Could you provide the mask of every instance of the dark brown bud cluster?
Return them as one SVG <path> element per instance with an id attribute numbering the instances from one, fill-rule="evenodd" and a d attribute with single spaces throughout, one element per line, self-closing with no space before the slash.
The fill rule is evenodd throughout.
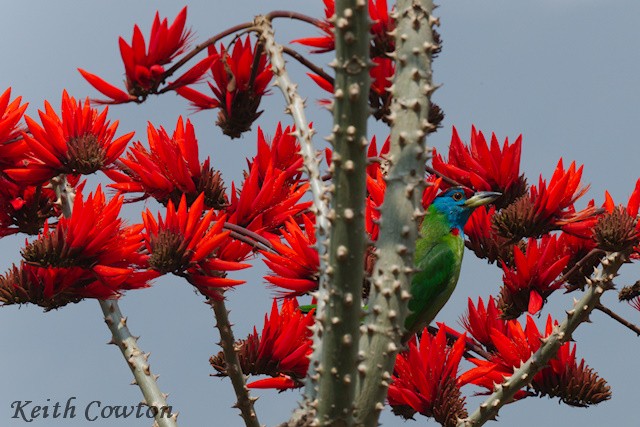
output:
<path id="1" fill-rule="evenodd" d="M 568 364 L 566 369 L 562 375 L 544 375 L 544 369 L 542 375 L 536 376 L 532 385 L 539 396 L 559 397 L 561 401 L 570 406 L 585 407 L 611 399 L 611 392 L 610 387 L 604 379 L 600 377 L 593 369 L 585 365 L 584 360 L 578 364 Z M 552 368 L 544 368 L 550 372 Z"/>
<path id="2" fill-rule="evenodd" d="M 619 206 L 612 211 L 601 216 L 593 230 L 593 236 L 599 248 L 604 250 L 613 252 L 618 251 L 624 251 L 638 244 L 640 240 L 640 236 L 636 227 L 636 219 L 630 216 L 625 208 Z"/>

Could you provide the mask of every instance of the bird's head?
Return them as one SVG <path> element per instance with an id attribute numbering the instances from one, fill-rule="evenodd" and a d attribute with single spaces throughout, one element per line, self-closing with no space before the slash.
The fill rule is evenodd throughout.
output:
<path id="1" fill-rule="evenodd" d="M 432 206 L 439 212 L 445 214 L 451 227 L 462 230 L 470 216 L 477 207 L 490 203 L 498 198 L 502 194 L 498 192 L 480 191 L 475 193 L 470 189 L 466 187 L 451 187 L 434 199 Z"/>

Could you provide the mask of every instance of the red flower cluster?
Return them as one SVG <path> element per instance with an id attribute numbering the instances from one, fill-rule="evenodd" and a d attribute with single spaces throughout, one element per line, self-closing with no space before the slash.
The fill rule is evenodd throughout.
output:
<path id="1" fill-rule="evenodd" d="M 23 158 L 26 149 L 22 139 L 21 128 L 19 124 L 28 105 L 28 103 L 20 105 L 22 97 L 18 96 L 11 102 L 11 88 L 7 88 L 0 96 L 0 168 L 3 169 L 13 166 L 17 159 Z"/>
<path id="2" fill-rule="evenodd" d="M 159 87 L 170 75 L 164 67 L 187 50 L 191 32 L 185 29 L 187 10 L 185 6 L 176 17 L 173 23 L 169 25 L 167 18 L 161 20 L 157 12 L 152 26 L 148 46 L 138 25 L 134 26 L 132 40 L 130 44 L 120 37 L 119 44 L 122 59 L 125 67 L 126 83 L 126 92 L 107 82 L 101 78 L 82 69 L 77 69 L 87 81 L 95 88 L 110 99 L 97 101 L 101 103 L 116 104 L 131 102 L 142 102 L 150 93 L 157 93 Z M 207 56 L 175 81 L 167 86 L 164 90 L 173 90 L 198 81 L 214 61 L 214 57 Z"/>
<path id="3" fill-rule="evenodd" d="M 514 246 L 514 261 L 513 266 L 507 266 L 503 260 L 502 265 L 504 274 L 503 279 L 504 284 L 500 292 L 499 306 L 505 318 L 515 318 L 527 310 L 531 314 L 535 314 L 540 311 L 544 301 L 550 294 L 562 285 L 562 281 L 554 281 L 567 265 L 570 256 L 565 254 L 564 248 L 559 244 L 556 236 L 545 235 L 539 242 L 535 239 L 529 239 L 525 252 L 519 246 Z"/>
<path id="4" fill-rule="evenodd" d="M 493 225 L 499 234 L 513 241 L 519 240 L 523 237 L 538 237 L 558 228 L 579 236 L 588 236 L 591 229 L 597 220 L 596 214 L 600 211 L 591 203 L 584 209 L 576 213 L 574 203 L 587 192 L 589 186 L 581 186 L 580 182 L 583 167 L 576 169 L 575 161 L 571 163 L 569 169 L 565 170 L 562 159 L 560 159 L 552 177 L 548 184 L 540 177 L 538 186 L 531 186 L 528 196 L 524 195 L 502 210 L 494 217 Z"/>
<path id="5" fill-rule="evenodd" d="M 214 84 L 207 82 L 215 97 L 213 98 L 186 86 L 176 89 L 179 94 L 191 102 L 192 106 L 199 110 L 219 108 L 218 120 L 216 124 L 221 127 L 224 133 L 232 138 L 237 138 L 244 132 L 250 130 L 252 123 L 263 113 L 257 111 L 262 97 L 266 92 L 268 84 L 272 77 L 272 72 L 267 63 L 267 57 L 257 45 L 252 48 L 248 35 L 244 42 L 239 39 L 233 44 L 233 50 L 229 51 L 221 44 L 219 52 L 213 45 L 209 46 L 209 56 L 215 59 L 210 66 Z"/>
<path id="6" fill-rule="evenodd" d="M 465 186 L 472 188 L 477 191 L 497 191 L 504 194 L 498 201 L 497 206 L 502 208 L 526 192 L 526 180 L 520 173 L 520 164 L 522 136 L 520 135 L 512 145 L 506 137 L 501 149 L 496 135 L 492 133 L 490 147 L 483 134 L 472 125 L 470 146 L 465 146 L 454 126 L 450 145 L 448 161 L 444 161 L 441 155 L 435 152 L 432 162 L 435 170 Z"/>
<path id="7" fill-rule="evenodd" d="M 164 220 L 159 213 L 157 221 L 148 209 L 143 214 L 144 231 L 142 235 L 149 257 L 148 261 L 149 267 L 161 274 L 172 273 L 184 277 L 204 294 L 210 297 L 217 298 L 219 294 L 216 289 L 242 284 L 244 281 L 226 278 L 226 271 L 237 270 L 249 267 L 249 265 L 222 259 L 217 254 L 229 238 L 229 231 L 223 231 L 225 216 L 221 217 L 214 223 L 214 210 L 205 211 L 203 194 L 201 194 L 188 209 L 185 195 L 182 197 L 177 210 L 170 200 L 167 204 L 167 210 Z"/>
<path id="8" fill-rule="evenodd" d="M 388 401 L 394 412 L 407 418 L 412 417 L 416 412 L 428 417 L 432 417 L 444 426 L 455 426 L 458 419 L 467 417 L 463 399 L 457 384 L 457 377 L 458 367 L 465 349 L 465 335 L 459 337 L 451 348 L 447 344 L 445 328 L 440 328 L 436 336 L 431 336 L 425 328 L 418 345 L 415 340 L 415 336 L 409 343 L 409 349 L 397 356 L 391 383 L 388 393 Z"/>
<path id="9" fill-rule="evenodd" d="M 144 269 L 147 263 L 142 250 L 141 226 L 125 227 L 119 217 L 123 198 L 117 197 L 107 203 L 99 186 L 96 193 L 83 200 L 81 193 L 76 198 L 71 217 L 60 219 L 54 230 L 47 225 L 37 239 L 26 245 L 22 252 L 25 263 L 6 274 L 0 286 L 7 292 L 6 287 L 13 287 L 14 299 L 4 298 L 3 303 L 35 303 L 51 309 L 85 298 L 115 298 L 124 290 L 146 287 L 148 281 L 157 275 Z"/>
<path id="10" fill-rule="evenodd" d="M 39 111 L 42 127 L 27 115 L 26 120 L 30 134 L 23 133 L 27 151 L 17 150 L 20 157 L 10 160 L 15 165 L 4 170 L 9 177 L 22 185 L 40 185 L 60 174 L 90 174 L 109 167 L 124 150 L 134 133 L 126 134 L 114 140 L 118 122 L 110 123 L 107 119 L 108 107 L 99 113 L 96 109 L 90 107 L 88 99 L 83 103 L 70 97 L 65 90 L 62 96 L 61 119 L 55 112 L 49 103 L 45 100 L 45 111 Z"/>
<path id="11" fill-rule="evenodd" d="M 314 309 L 306 314 L 299 311 L 297 299 L 285 299 L 279 311 L 275 299 L 269 317 L 265 316 L 264 325 L 260 335 L 256 330 L 245 339 L 236 344 L 242 370 L 245 375 L 269 375 L 272 377 L 255 381 L 246 385 L 250 388 L 274 388 L 282 390 L 290 388 L 300 387 L 308 369 L 311 350 L 311 327 L 314 322 Z M 209 359 L 212 365 L 221 375 L 226 375 L 226 365 L 223 352 Z"/>
<path id="12" fill-rule="evenodd" d="M 312 219 L 308 215 L 302 214 L 302 221 L 304 228 L 304 233 L 296 221 L 292 220 L 287 221 L 281 233 L 287 244 L 282 243 L 279 238 L 275 236 L 270 239 L 275 252 L 264 250 L 260 251 L 265 258 L 264 262 L 272 270 L 275 275 L 268 275 L 264 277 L 271 284 L 290 291 L 283 293 L 283 297 L 291 297 L 301 295 L 314 291 L 318 288 L 319 272 L 319 256 L 317 251 L 314 247 L 316 242 L 315 229 Z"/>
<path id="13" fill-rule="evenodd" d="M 229 205 L 226 209 L 229 223 L 236 224 L 253 232 L 270 237 L 270 235 L 278 232 L 288 219 L 295 217 L 309 208 L 312 202 L 299 202 L 308 189 L 308 184 L 300 182 L 301 173 L 298 168 L 291 165 L 301 165 L 298 142 L 293 134 L 294 128 L 287 127 L 283 130 L 280 123 L 269 145 L 260 128 L 258 136 L 258 155 L 249 162 L 249 170 L 239 191 L 232 182 Z M 246 244 L 236 241 L 221 250 L 221 258 L 232 260 L 243 260 L 252 248 Z"/>
<path id="14" fill-rule="evenodd" d="M 225 189 L 219 172 L 211 169 L 209 157 L 201 164 L 199 160 L 198 145 L 193 126 L 189 120 L 184 123 L 180 116 L 171 138 L 162 126 L 158 130 L 149 122 L 147 134 L 149 143 L 149 151 L 137 141 L 119 164 L 121 172 L 113 169 L 105 172 L 116 183 L 108 185 L 123 193 L 143 193 L 142 198 L 152 196 L 165 206 L 171 200 L 175 206 L 179 204 L 182 196 L 186 196 L 189 205 L 203 192 L 205 196 L 205 205 L 210 208 L 222 208 L 226 203 Z"/>
<path id="15" fill-rule="evenodd" d="M 482 317 L 469 317 L 469 332 L 480 331 L 481 335 L 475 338 L 485 341 L 486 337 L 485 332 L 489 330 L 490 348 L 495 349 L 490 360 L 468 359 L 477 366 L 459 377 L 459 385 L 471 383 L 485 388 L 491 392 L 496 384 L 502 383 L 505 377 L 511 376 L 516 368 L 540 348 L 542 340 L 551 333 L 553 328 L 558 326 L 549 315 L 544 336 L 540 333 L 531 316 L 527 315 L 526 326 L 524 330 L 517 320 L 509 320 L 500 330 L 491 326 L 496 321 L 488 315 L 484 326 Z M 533 394 L 543 396 L 558 397 L 565 403 L 575 406 L 585 406 L 609 399 L 610 391 L 605 381 L 599 378 L 595 372 L 584 364 L 584 359 L 578 365 L 575 354 L 576 347 L 567 341 L 561 347 L 557 354 L 548 365 L 534 376 L 531 386 L 534 392 L 521 390 L 516 393 L 515 398 L 520 399 Z"/>
<path id="16" fill-rule="evenodd" d="M 640 203 L 640 179 L 638 179 L 626 206 L 621 205 L 616 207 L 612 198 L 608 192 L 605 193 L 604 214 L 600 216 L 593 230 L 593 236 L 598 248 L 607 251 L 623 251 L 633 247 L 632 257 L 636 259 L 640 257 L 640 223 L 638 220 L 638 214 Z"/>

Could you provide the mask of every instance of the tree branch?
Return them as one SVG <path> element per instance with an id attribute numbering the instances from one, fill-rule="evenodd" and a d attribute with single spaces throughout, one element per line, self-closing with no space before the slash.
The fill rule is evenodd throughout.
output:
<path id="1" fill-rule="evenodd" d="M 295 135 L 300 143 L 303 165 L 309 181 L 313 203 L 312 208 L 316 218 L 316 247 L 320 256 L 320 294 L 329 292 L 325 290 L 326 274 L 326 257 L 327 245 L 326 240 L 330 232 L 330 225 L 328 219 L 328 194 L 320 173 L 317 153 L 312 143 L 313 130 L 309 126 L 304 107 L 304 102 L 298 93 L 297 86 L 291 80 L 287 71 L 283 53 L 283 46 L 275 42 L 275 35 L 270 20 L 266 17 L 257 16 L 254 21 L 255 28 L 258 32 L 270 60 L 272 70 L 275 76 L 275 84 L 281 91 L 287 104 L 286 110 L 293 118 L 296 128 Z M 321 343 L 319 327 L 319 321 L 314 325 L 313 344 L 313 351 L 305 388 L 305 399 L 308 404 L 315 401 L 317 390 L 313 383 L 314 368 L 319 362 Z M 324 298 L 318 298 L 316 318 L 324 313 Z"/>
<path id="2" fill-rule="evenodd" d="M 366 359 L 359 367 L 360 378 L 356 404 L 358 425 L 376 427 L 386 396 L 407 314 L 411 276 L 413 272 L 415 243 L 418 236 L 417 222 L 424 214 L 421 204 L 421 198 L 425 183 L 424 176 L 425 165 L 429 152 L 426 146 L 426 135 L 436 127 L 428 121 L 430 97 L 436 88 L 432 81 L 432 52 L 437 49 L 432 28 L 438 22 L 431 14 L 434 7 L 431 0 L 399 0 L 396 5 L 396 51 L 393 55 L 396 60 L 396 70 L 391 92 L 394 97 L 389 118 L 391 125 L 391 148 L 387 156 L 390 166 L 386 180 L 387 186 L 384 203 L 381 208 L 380 232 L 376 246 L 378 259 L 374 268 L 369 306 L 370 310 L 365 321 L 365 331 L 360 344 L 360 352 Z"/>
<path id="3" fill-rule="evenodd" d="M 640 336 L 640 328 L 634 324 L 630 322 L 600 303 L 598 303 L 594 308 L 606 314 L 613 319 L 624 326 L 633 331 L 636 335 Z"/>
<path id="4" fill-rule="evenodd" d="M 167 395 L 161 392 L 157 383 L 157 375 L 152 375 L 148 361 L 149 353 L 144 353 L 137 345 L 138 337 L 134 337 L 130 332 L 127 326 L 126 321 L 119 308 L 117 300 L 99 300 L 100 306 L 104 315 L 104 319 L 112 334 L 111 344 L 115 344 L 119 348 L 134 376 L 134 384 L 139 387 L 143 395 L 145 404 L 153 409 L 155 421 L 158 427 L 177 427 L 177 413 L 171 413 L 171 408 L 166 401 Z M 65 174 L 50 180 L 60 203 L 64 217 L 70 217 L 72 213 L 75 191 L 67 182 Z"/>
<path id="5" fill-rule="evenodd" d="M 537 372 L 544 368 L 547 364 L 556 354 L 561 345 L 572 339 L 572 334 L 581 323 L 587 321 L 591 312 L 599 303 L 602 294 L 613 287 L 612 282 L 622 264 L 628 259 L 628 254 L 615 252 L 607 254 L 601 261 L 601 267 L 594 272 L 591 279 L 587 280 L 587 288 L 580 300 L 575 302 L 573 308 L 567 311 L 567 317 L 560 325 L 555 327 L 549 336 L 543 339 L 540 348 L 507 379 L 503 383 L 496 386 L 494 391 L 468 418 L 459 421 L 458 427 L 478 427 L 497 416 L 500 408 L 505 404 L 511 401 L 516 392 L 531 382 Z"/>
<path id="6" fill-rule="evenodd" d="M 250 397 L 246 384 L 245 379 L 235 347 L 235 340 L 224 301 L 222 297 L 219 299 L 209 298 L 207 303 L 213 308 L 217 322 L 216 326 L 219 330 L 221 339 L 220 343 L 225 357 L 226 367 L 226 372 L 232 383 L 237 399 L 235 406 L 241 411 L 241 415 L 247 427 L 260 427 L 256 413 L 254 409 L 254 403 L 257 398 Z"/>

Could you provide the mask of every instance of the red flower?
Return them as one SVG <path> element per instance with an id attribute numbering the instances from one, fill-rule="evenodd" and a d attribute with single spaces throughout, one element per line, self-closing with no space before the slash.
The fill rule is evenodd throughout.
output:
<path id="1" fill-rule="evenodd" d="M 19 124 L 28 105 L 28 103 L 20 105 L 22 98 L 18 97 L 10 102 L 11 96 L 11 88 L 9 88 L 0 95 L 0 170 L 8 167 L 15 166 L 16 161 L 23 158 L 26 148 L 24 143 L 21 138 L 21 128 Z"/>
<path id="2" fill-rule="evenodd" d="M 272 77 L 272 72 L 267 63 L 267 57 L 257 46 L 252 48 L 248 35 L 244 43 L 240 39 L 235 42 L 231 53 L 221 44 L 219 53 L 214 46 L 209 46 L 209 56 L 216 58 L 210 67 L 215 85 L 208 82 L 209 87 L 216 97 L 212 98 L 187 86 L 176 89 L 179 94 L 191 102 L 194 107 L 199 110 L 215 108 L 220 108 L 217 125 L 221 127 L 224 133 L 232 138 L 237 138 L 244 132 L 250 130 L 252 123 L 263 113 L 257 111 L 262 97 L 266 92 L 268 84 Z"/>
<path id="3" fill-rule="evenodd" d="M 506 333 L 507 321 L 503 319 L 500 311 L 497 306 L 496 302 L 491 295 L 485 307 L 482 298 L 479 298 L 477 308 L 469 297 L 468 301 L 468 310 L 461 322 L 465 330 L 477 341 L 490 351 L 494 351 L 493 343 L 491 339 L 492 330 L 496 330 L 502 333 Z"/>
<path id="4" fill-rule="evenodd" d="M 91 108 L 88 99 L 83 103 L 68 96 L 67 92 L 63 90 L 61 112 L 61 119 L 54 111 L 50 104 L 45 100 L 45 111 L 39 111 L 42 126 L 38 125 L 34 120 L 27 116 L 26 121 L 31 135 L 24 133 L 23 137 L 28 151 L 21 167 L 8 168 L 4 171 L 17 182 L 28 185 L 36 185 L 41 184 L 60 174 L 90 174 L 106 168 L 113 163 L 124 150 L 128 142 L 133 136 L 133 132 L 113 140 L 119 121 L 112 124 L 107 120 L 108 107 L 99 113 L 96 109 Z"/>
<path id="5" fill-rule="evenodd" d="M 585 406 L 609 399 L 610 391 L 605 381 L 599 378 L 595 372 L 584 364 L 584 359 L 578 366 L 575 355 L 576 347 L 569 342 L 565 342 L 550 363 L 533 377 L 531 387 L 535 392 L 521 390 L 516 393 L 515 400 L 531 395 L 558 397 L 565 403 L 575 406 Z M 492 358 L 487 361 L 472 358 L 468 359 L 477 366 L 459 377 L 459 385 L 470 383 L 478 385 L 492 391 L 496 383 L 502 383 L 505 377 L 510 377 L 518 366 L 539 349 L 543 338 L 549 335 L 557 324 L 549 315 L 544 336 L 540 333 L 531 316 L 527 315 L 526 326 L 524 331 L 517 320 L 508 320 L 506 331 L 502 332 L 492 328 L 490 335 L 495 352 Z"/>
<path id="6" fill-rule="evenodd" d="M 324 53 L 329 52 L 335 49 L 335 43 L 333 31 L 333 25 L 330 21 L 335 14 L 335 0 L 323 0 L 324 5 L 325 19 L 319 23 L 319 28 L 325 34 L 322 36 L 297 39 L 292 41 L 292 43 L 298 43 L 315 48 L 311 53 Z"/>
<path id="7" fill-rule="evenodd" d="M 383 57 L 388 53 L 393 52 L 395 47 L 393 36 L 389 34 L 395 29 L 395 22 L 389 15 L 388 5 L 386 0 L 369 0 L 369 14 L 372 24 L 370 31 L 372 38 L 372 58 L 377 57 Z M 335 40 L 332 19 L 335 14 L 335 0 L 323 0 L 325 7 L 325 19 L 317 25 L 324 34 L 318 37 L 311 37 L 294 40 L 291 42 L 301 44 L 315 48 L 311 53 L 324 53 L 334 50 L 335 46 Z"/>
<path id="8" fill-rule="evenodd" d="M 556 229 L 561 229 L 579 234 L 584 234 L 584 229 L 589 227 L 590 222 L 599 210 L 592 205 L 576 213 L 573 204 L 588 191 L 589 186 L 581 186 L 582 167 L 577 169 L 574 161 L 566 171 L 561 158 L 548 185 L 540 176 L 538 186 L 531 186 L 529 194 L 521 197 L 494 217 L 494 226 L 499 234 L 514 241 L 519 240 L 523 237 L 537 237 Z M 580 226 L 576 223 L 588 221 Z"/>
<path id="9" fill-rule="evenodd" d="M 147 135 L 149 143 L 149 150 L 145 149 L 139 142 L 135 143 L 124 158 L 121 158 L 120 168 L 122 172 L 111 170 L 105 172 L 116 183 L 109 186 L 123 193 L 143 193 L 142 198 L 152 196 L 165 206 L 170 200 L 175 205 L 179 204 L 182 196 L 186 196 L 188 204 L 192 204 L 201 193 L 205 193 L 205 205 L 210 208 L 220 208 L 227 204 L 224 185 L 219 172 L 211 169 L 209 157 L 201 165 L 198 154 L 198 144 L 192 124 L 187 118 L 186 126 L 180 116 L 175 129 L 170 138 L 163 127 L 157 129 L 149 122 Z"/>
<path id="10" fill-rule="evenodd" d="M 291 219 L 285 223 L 285 227 L 281 232 L 287 244 L 282 243 L 278 237 L 273 237 L 271 241 L 276 253 L 261 250 L 265 264 L 276 274 L 265 276 L 265 279 L 275 286 L 291 291 L 283 294 L 286 298 L 308 293 L 318 288 L 318 280 L 319 258 L 318 253 L 314 246 L 316 241 L 314 224 L 308 215 L 302 215 L 304 233 L 295 220 Z"/>
<path id="11" fill-rule="evenodd" d="M 148 209 L 142 214 L 144 226 L 143 239 L 149 255 L 148 266 L 161 274 L 172 273 L 184 277 L 204 294 L 211 297 L 218 297 L 217 293 L 208 288 L 223 288 L 241 284 L 245 281 L 226 278 L 225 272 L 246 268 L 250 265 L 225 260 L 218 257 L 218 251 L 229 237 L 229 231 L 222 231 L 225 219 L 224 215 L 213 224 L 214 214 L 213 210 L 205 211 L 203 194 L 201 194 L 189 208 L 184 194 L 177 209 L 170 200 L 167 204 L 167 210 L 164 220 L 159 213 L 157 221 Z"/>
<path id="12" fill-rule="evenodd" d="M 85 201 L 81 193 L 76 197 L 71 217 L 60 219 L 55 228 L 50 228 L 47 223 L 37 239 L 26 245 L 21 254 L 27 263 L 6 273 L 4 285 L 16 286 L 13 303 L 31 302 L 50 309 L 85 298 L 117 298 L 123 290 L 146 287 L 149 280 L 157 276 L 154 272 L 145 271 L 145 257 L 142 253 L 142 239 L 140 235 L 140 226 L 124 227 L 119 215 L 123 199 L 115 198 L 107 203 L 99 186 L 95 195 L 89 195 Z"/>
<path id="13" fill-rule="evenodd" d="M 605 193 L 605 201 L 604 205 L 605 213 L 598 218 L 597 222 L 593 228 L 593 236 L 598 247 L 606 251 L 624 251 L 628 249 L 633 248 L 632 258 L 640 258 L 640 223 L 637 218 L 640 204 L 640 179 L 638 179 L 626 206 L 621 205 L 616 207 L 613 200 L 608 192 Z"/>
<path id="14" fill-rule="evenodd" d="M 520 164 L 522 135 L 520 135 L 512 145 L 506 137 L 502 149 L 496 137 L 492 132 L 490 147 L 482 132 L 478 131 L 472 125 L 470 146 L 466 146 L 461 140 L 454 126 L 449 151 L 449 159 L 446 163 L 439 154 L 435 153 L 432 162 L 435 170 L 456 181 L 477 191 L 498 191 L 503 193 L 499 207 L 507 206 L 512 201 L 526 192 L 526 181 L 519 168 Z"/>
<path id="15" fill-rule="evenodd" d="M 56 202 L 57 197 L 52 188 L 42 188 L 42 186 L 21 186 L 10 180 L 4 177 L 0 177 L 0 237 L 20 232 L 32 235 L 37 235 L 43 227 L 44 223 L 47 218 L 59 216 L 60 210 Z"/>
<path id="16" fill-rule="evenodd" d="M 543 302 L 550 294 L 561 286 L 562 282 L 555 280 L 568 263 L 570 257 L 564 254 L 563 248 L 558 244 L 556 236 L 545 235 L 539 242 L 535 239 L 529 239 L 525 253 L 518 246 L 514 246 L 514 264 L 511 268 L 502 262 L 504 284 L 500 293 L 500 299 L 498 304 L 505 318 L 514 318 L 527 311 L 531 314 L 535 314 L 541 309 Z"/>
<path id="17" fill-rule="evenodd" d="M 287 219 L 305 210 L 310 206 L 311 202 L 298 203 L 300 199 L 308 189 L 308 184 L 299 182 L 301 175 L 299 169 L 301 165 L 301 159 L 297 144 L 291 134 L 295 130 L 288 127 L 282 131 L 279 125 L 270 147 L 266 142 L 263 134 L 259 131 L 258 148 L 258 153 L 249 163 L 249 170 L 240 190 L 238 192 L 232 183 L 231 199 L 227 211 L 229 217 L 228 221 L 240 225 L 253 231 L 273 232 L 282 226 Z M 286 151 L 294 147 L 294 153 Z"/>
<path id="18" fill-rule="evenodd" d="M 472 250 L 480 258 L 486 258 L 490 264 L 497 261 L 501 261 L 511 266 L 513 262 L 513 245 L 509 240 L 499 235 L 492 225 L 494 216 L 496 215 L 496 207 L 493 205 L 488 208 L 481 208 L 474 211 L 464 228 L 464 233 L 468 240 L 465 243 L 467 247 Z"/>
<path id="19" fill-rule="evenodd" d="M 431 336 L 425 328 L 418 345 L 414 337 L 409 343 L 409 349 L 401 353 L 397 356 L 391 384 L 388 393 L 388 401 L 395 413 L 410 419 L 416 412 L 428 417 L 432 417 L 444 426 L 455 426 L 458 418 L 465 418 L 467 414 L 464 405 L 464 400 L 456 383 L 458 367 L 465 349 L 465 334 L 458 338 L 452 347 L 447 346 L 445 328 L 440 328 L 436 336 Z"/>
<path id="20" fill-rule="evenodd" d="M 280 311 L 274 299 L 270 316 L 265 316 L 264 325 L 260 335 L 255 330 L 246 339 L 236 344 L 242 370 L 245 375 L 269 375 L 273 377 L 263 380 L 259 380 L 246 385 L 250 388 L 274 388 L 281 389 L 298 387 L 302 385 L 301 381 L 306 375 L 309 364 L 309 356 L 312 352 L 311 327 L 315 321 L 313 309 L 307 315 L 299 310 L 297 300 L 293 299 L 284 299 Z M 226 375 L 226 366 L 224 355 L 221 353 L 211 359 L 211 363 L 222 375 Z"/>
<path id="21" fill-rule="evenodd" d="M 191 32 L 185 29 L 187 7 L 184 7 L 176 17 L 173 23 L 169 25 L 167 18 L 161 20 L 157 12 L 152 26 L 148 48 L 138 24 L 134 26 L 132 41 L 130 45 L 120 36 L 119 41 L 120 50 L 125 68 L 127 93 L 97 76 L 81 69 L 77 69 L 89 83 L 110 99 L 97 102 L 115 104 L 130 102 L 141 102 L 151 93 L 156 93 L 160 85 L 164 83 L 169 75 L 166 71 L 164 66 L 186 51 L 191 37 Z M 213 62 L 214 58 L 210 56 L 202 60 L 174 82 L 167 86 L 166 90 L 172 90 L 199 80 Z"/>

